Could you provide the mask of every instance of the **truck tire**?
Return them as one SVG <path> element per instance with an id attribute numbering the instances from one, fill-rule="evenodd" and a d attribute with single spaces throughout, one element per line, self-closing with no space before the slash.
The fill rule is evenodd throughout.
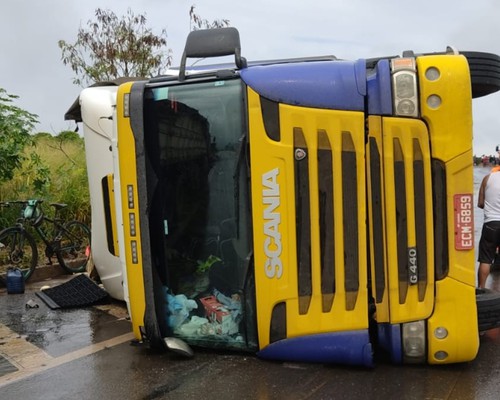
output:
<path id="1" fill-rule="evenodd" d="M 500 327 L 500 292 L 496 292 L 488 289 L 476 289 L 476 300 L 478 315 L 478 324 L 479 332 L 481 332 L 495 328 Z"/>
<path id="2" fill-rule="evenodd" d="M 500 90 L 500 56 L 490 53 L 470 51 L 459 52 L 466 57 L 469 64 L 471 79 L 472 93 L 472 97 L 476 98 L 485 96 Z"/>

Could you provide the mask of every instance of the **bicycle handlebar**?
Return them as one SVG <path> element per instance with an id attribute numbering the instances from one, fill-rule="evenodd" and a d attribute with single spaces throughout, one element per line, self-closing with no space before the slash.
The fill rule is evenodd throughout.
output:
<path id="1" fill-rule="evenodd" d="M 44 215 L 43 210 L 38 206 L 45 201 L 41 199 L 31 199 L 29 200 L 17 200 L 2 202 L 0 202 L 0 207 L 9 207 L 14 204 L 23 206 L 23 209 L 21 217 L 18 221 L 19 222 L 23 220 L 29 221 L 34 225 L 38 225 L 45 216 Z M 51 206 L 55 208 L 56 217 L 59 209 L 66 208 L 67 204 L 59 203 L 50 203 L 50 207 Z"/>
<path id="2" fill-rule="evenodd" d="M 42 199 L 36 199 L 30 200 L 32 199 L 28 200 L 20 200 L 4 201 L 0 202 L 0 206 L 3 207 L 8 207 L 11 205 L 26 205 L 31 203 L 33 205 L 37 205 L 43 203 L 44 200 Z"/>
<path id="3" fill-rule="evenodd" d="M 0 202 L 0 206 L 3 207 L 10 207 L 11 205 L 18 204 L 27 204 L 27 201 L 9 201 L 3 202 L 4 201 Z"/>

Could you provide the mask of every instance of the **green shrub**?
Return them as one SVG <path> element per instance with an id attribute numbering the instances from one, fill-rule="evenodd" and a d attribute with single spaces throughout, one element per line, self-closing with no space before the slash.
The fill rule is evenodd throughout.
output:
<path id="1" fill-rule="evenodd" d="M 54 211 L 47 205 L 51 202 L 68 204 L 64 212 L 65 219 L 78 219 L 90 225 L 90 202 L 86 166 L 84 140 L 77 133 L 66 131 L 55 137 L 45 133 L 40 133 L 33 136 L 34 144 L 25 147 L 24 152 L 26 157 L 20 169 L 16 170 L 13 179 L 2 184 L 0 188 L 0 201 L 23 200 L 34 198 L 44 199 L 44 209 L 48 214 Z M 0 210 L 0 227 L 4 227 L 15 221 L 20 212 L 11 207 Z"/>

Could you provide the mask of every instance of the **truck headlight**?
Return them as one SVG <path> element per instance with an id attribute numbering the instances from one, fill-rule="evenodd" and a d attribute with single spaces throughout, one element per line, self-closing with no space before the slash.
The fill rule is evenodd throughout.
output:
<path id="1" fill-rule="evenodd" d="M 426 360 L 426 330 L 425 321 L 421 321 L 411 322 L 402 324 L 403 353 L 404 361 L 407 363 L 424 363 Z"/>
<path id="2" fill-rule="evenodd" d="M 417 87 L 416 66 L 414 58 L 397 58 L 391 60 L 392 81 L 393 89 L 393 97 L 394 111 L 395 115 L 400 116 L 417 117 L 419 113 Z"/>

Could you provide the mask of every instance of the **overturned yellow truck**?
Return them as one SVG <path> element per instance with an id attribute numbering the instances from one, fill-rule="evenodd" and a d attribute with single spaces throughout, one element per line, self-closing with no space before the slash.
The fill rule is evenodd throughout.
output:
<path id="1" fill-rule="evenodd" d="M 442 364 L 474 360 L 480 344 L 476 301 L 473 211 L 472 99 L 500 90 L 500 57 L 490 53 L 462 52 L 449 48 L 439 53 L 419 54 L 407 50 L 400 56 L 349 61 L 330 56 L 257 62 L 248 62 L 241 54 L 238 30 L 233 28 L 193 31 L 188 37 L 179 72 L 147 80 L 124 83 L 113 89 L 113 115 L 104 115 L 114 124 L 114 177 L 106 182 L 117 217 L 107 228 L 111 237 L 118 235 L 119 253 L 124 265 L 125 289 L 135 337 L 159 349 L 171 348 L 191 355 L 191 346 L 249 351 L 264 359 L 372 366 L 378 353 L 388 355 L 392 362 Z M 186 59 L 234 55 L 235 63 L 188 68 Z"/>

